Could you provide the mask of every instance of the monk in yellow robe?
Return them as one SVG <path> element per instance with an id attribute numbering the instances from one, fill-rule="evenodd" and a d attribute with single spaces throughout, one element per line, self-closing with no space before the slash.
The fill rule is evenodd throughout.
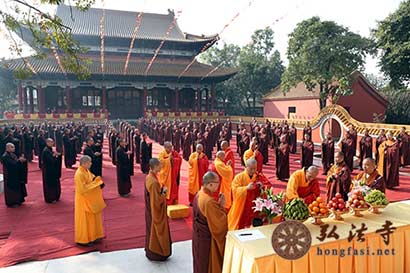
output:
<path id="1" fill-rule="evenodd" d="M 252 141 L 248 150 L 245 151 L 243 156 L 243 160 L 246 164 L 247 159 L 255 159 L 257 162 L 257 170 L 259 173 L 262 172 L 263 164 L 263 156 L 258 150 L 258 145 L 256 141 L 257 140 L 252 140 Z"/>
<path id="2" fill-rule="evenodd" d="M 208 171 L 209 167 L 209 161 L 207 156 L 203 152 L 203 144 L 196 144 L 196 152 L 194 152 L 190 155 L 188 163 L 189 163 L 189 182 L 188 186 L 189 198 L 190 206 L 192 203 L 196 194 L 200 189 L 202 185 L 202 178 L 204 174 Z"/>
<path id="3" fill-rule="evenodd" d="M 162 167 L 159 176 L 159 180 L 162 186 L 164 186 L 168 189 L 166 197 L 167 199 L 167 204 L 169 205 L 178 204 L 179 179 L 179 174 L 182 162 L 182 158 L 179 153 L 175 151 L 171 142 L 168 141 L 164 143 L 164 150 L 160 153 L 158 157 L 161 162 Z"/>
<path id="4" fill-rule="evenodd" d="M 286 193 L 286 198 L 288 201 L 296 198 L 300 198 L 304 200 L 304 202 L 308 205 L 314 201 L 320 196 L 320 190 L 319 183 L 316 178 L 320 170 L 315 166 L 310 166 L 308 169 L 304 168 L 293 173 L 289 179 L 287 186 Z"/>
<path id="5" fill-rule="evenodd" d="M 80 160 L 80 165 L 76 172 L 74 177 L 75 183 L 75 241 L 77 244 L 89 246 L 95 243 L 104 237 L 104 233 L 102 217 L 102 212 L 106 205 L 103 198 L 102 191 L 104 184 L 101 177 L 93 175 L 90 171 L 90 169 L 92 162 L 90 156 L 82 156 Z"/>
<path id="6" fill-rule="evenodd" d="M 194 200 L 193 207 L 193 230 L 192 249 L 193 255 L 194 273 L 218 273 L 222 272 L 225 243 L 227 230 L 228 230 L 227 217 L 225 209 L 226 205 L 224 195 L 220 194 L 218 202 L 213 197 L 213 193 L 218 191 L 220 181 L 218 175 L 213 172 L 207 172 L 203 177 L 203 187 L 197 194 Z"/>
<path id="7" fill-rule="evenodd" d="M 378 170 L 376 168 L 376 164 L 374 159 L 370 158 L 366 158 L 365 160 L 364 158 L 362 165 L 363 171 L 358 174 L 354 179 L 360 186 L 365 185 L 369 186 L 370 188 L 379 190 L 384 193 L 385 193 L 385 187 L 386 189 L 385 180 L 383 176 L 379 174 Z"/>
<path id="8" fill-rule="evenodd" d="M 392 132 L 389 132 L 386 134 L 387 138 L 378 148 L 379 154 L 379 160 L 377 169 L 380 175 L 384 177 L 386 184 L 387 189 L 392 189 L 395 187 L 399 186 L 399 177 L 400 159 L 400 155 L 399 142 L 393 138 Z"/>
<path id="9" fill-rule="evenodd" d="M 263 186 L 262 182 L 258 181 L 257 168 L 257 163 L 255 159 L 248 159 L 246 162 L 246 169 L 242 172 L 236 175 L 232 182 L 232 194 L 233 200 L 231 208 L 228 214 L 228 224 L 229 230 L 234 230 L 246 228 L 251 226 L 254 217 L 254 213 L 252 208 L 254 205 L 253 201 L 259 196 L 260 190 Z"/>
<path id="10" fill-rule="evenodd" d="M 231 206 L 231 202 L 232 197 L 231 190 L 231 186 L 233 178 L 233 170 L 231 166 L 232 162 L 228 161 L 229 162 L 225 163 L 225 152 L 223 151 L 218 151 L 216 154 L 216 158 L 213 165 L 212 170 L 213 172 L 217 173 L 221 182 L 220 183 L 220 187 L 217 192 L 216 190 L 216 195 L 218 195 L 218 193 L 223 193 L 225 197 L 226 202 L 225 203 L 225 207 L 228 211 Z"/>
<path id="11" fill-rule="evenodd" d="M 145 193 L 145 210 L 146 232 L 146 241 L 145 248 L 146 256 L 149 260 L 156 261 L 164 261 L 171 255 L 172 251 L 171 244 L 172 244 L 171 239 L 167 214 L 167 205 L 166 198 L 167 188 L 162 186 L 159 182 L 158 177 L 161 168 L 161 164 L 160 160 L 156 158 L 152 158 L 149 162 L 150 167 L 150 171 L 146 178 L 146 181 L 144 189 Z"/>

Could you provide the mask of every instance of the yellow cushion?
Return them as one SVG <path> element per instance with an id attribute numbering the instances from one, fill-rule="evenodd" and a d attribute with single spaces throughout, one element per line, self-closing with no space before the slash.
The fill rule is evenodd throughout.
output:
<path id="1" fill-rule="evenodd" d="M 167 214 L 169 218 L 174 219 L 183 218 L 187 218 L 189 215 L 189 207 L 185 205 L 179 204 L 175 205 L 169 205 L 167 208 Z"/>

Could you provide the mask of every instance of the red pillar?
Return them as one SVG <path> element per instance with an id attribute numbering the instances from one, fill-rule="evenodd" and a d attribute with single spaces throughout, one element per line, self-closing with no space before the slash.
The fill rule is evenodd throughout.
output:
<path id="1" fill-rule="evenodd" d="M 45 113 L 45 90 L 40 86 L 38 86 L 37 89 L 37 101 L 38 109 L 39 113 Z"/>
<path id="2" fill-rule="evenodd" d="M 21 82 L 19 81 L 17 88 L 18 100 L 18 107 L 19 111 L 22 111 L 23 109 L 23 90 Z"/>
<path id="3" fill-rule="evenodd" d="M 107 99 L 107 94 L 106 87 L 104 86 L 102 86 L 102 108 L 104 112 L 107 110 L 107 102 L 106 97 Z"/>
<path id="4" fill-rule="evenodd" d="M 209 91 L 210 90 L 206 89 L 206 112 L 209 112 Z"/>
<path id="5" fill-rule="evenodd" d="M 27 88 L 24 88 L 23 93 L 23 112 L 26 113 L 27 113 Z"/>
<path id="6" fill-rule="evenodd" d="M 145 115 L 145 113 L 147 109 L 146 110 L 147 106 L 147 87 L 144 87 L 143 91 L 142 104 L 142 113 L 144 117 Z"/>
<path id="7" fill-rule="evenodd" d="M 179 88 L 176 87 L 175 90 L 175 100 L 174 111 L 178 111 L 180 110 L 179 107 Z"/>
<path id="8" fill-rule="evenodd" d="M 71 98 L 71 91 L 70 86 L 66 86 L 66 101 L 67 105 L 66 106 L 67 112 L 71 112 L 72 111 Z"/>
<path id="9" fill-rule="evenodd" d="M 198 88 L 197 91 L 197 112 L 201 112 L 201 95 L 202 93 L 200 88 Z"/>

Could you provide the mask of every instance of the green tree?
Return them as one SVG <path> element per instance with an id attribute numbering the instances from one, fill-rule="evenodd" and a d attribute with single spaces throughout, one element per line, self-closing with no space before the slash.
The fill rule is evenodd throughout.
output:
<path id="1" fill-rule="evenodd" d="M 21 33 L 25 28 L 33 36 L 30 45 L 37 53 L 36 58 L 45 58 L 44 48 L 60 53 L 59 57 L 61 64 L 65 70 L 76 74 L 80 78 L 87 78 L 89 75 L 86 65 L 88 61 L 80 55 L 87 50 L 79 45 L 80 44 L 71 37 L 71 29 L 63 24 L 61 18 L 43 11 L 35 5 L 32 5 L 23 0 L 4 0 L 5 8 L 0 11 L 0 24 L 6 28 L 9 39 L 9 44 L 10 50 L 17 54 L 26 63 L 26 69 L 15 72 L 15 77 L 20 78 L 24 78 L 28 76 L 33 72 L 30 68 L 30 64 L 27 58 L 23 57 L 21 44 L 16 39 L 13 32 Z M 96 0 L 74 0 L 75 6 L 82 11 L 88 10 Z M 41 0 L 42 4 L 56 5 L 63 4 L 65 0 Z"/>
<path id="2" fill-rule="evenodd" d="M 282 78 L 284 91 L 288 91 L 292 86 L 296 86 L 300 82 L 304 82 L 308 90 L 313 90 L 318 84 L 320 89 L 320 107 L 324 108 L 326 105 L 327 98 L 331 97 L 336 102 L 340 96 L 351 94 L 351 79 L 349 76 L 354 70 L 362 68 L 365 62 L 366 54 L 373 53 L 374 46 L 371 40 L 349 31 L 349 29 L 339 25 L 332 21 L 321 21 L 319 17 L 313 17 L 299 23 L 290 36 L 288 44 L 287 55 L 289 64 Z"/>
<path id="3" fill-rule="evenodd" d="M 7 75 L 7 72 L 2 69 L 0 69 L 0 115 L 2 115 L 5 111 L 10 109 L 14 100 L 16 99 L 17 95 L 17 87 L 15 83 L 10 76 L 11 75 Z"/>
<path id="4" fill-rule="evenodd" d="M 383 92 L 388 99 L 389 103 L 386 113 L 386 123 L 399 124 L 410 124 L 410 90 L 403 89 L 401 90 L 390 89 Z"/>
<path id="5" fill-rule="evenodd" d="M 393 88 L 404 88 L 409 85 L 410 77 L 410 0 L 402 2 L 397 10 L 382 21 L 378 23 L 377 29 L 373 31 L 373 35 L 376 41 L 377 47 L 379 49 L 380 59 L 379 65 L 384 74 L 390 77 L 391 81 L 390 83 Z"/>

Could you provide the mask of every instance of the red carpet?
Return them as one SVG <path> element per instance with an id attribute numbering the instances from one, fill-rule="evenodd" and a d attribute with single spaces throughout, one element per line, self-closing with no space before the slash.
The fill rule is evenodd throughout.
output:
<path id="1" fill-rule="evenodd" d="M 132 193 L 129 198 L 122 198 L 118 196 L 116 186 L 115 169 L 105 150 L 103 172 L 103 179 L 106 185 L 104 191 L 107 207 L 104 212 L 104 225 L 106 233 L 106 238 L 102 243 L 91 248 L 79 247 L 73 243 L 73 237 L 74 183 L 73 179 L 74 171 L 63 168 L 61 201 L 56 204 L 48 204 L 43 201 L 41 174 L 37 166 L 37 162 L 32 163 L 29 168 L 28 197 L 26 202 L 21 208 L 7 208 L 4 203 L 4 197 L 0 197 L 0 266 L 2 267 L 25 261 L 44 260 L 69 256 L 97 250 L 104 252 L 118 250 L 143 247 L 145 239 L 145 232 L 143 188 L 145 177 L 139 170 L 139 165 L 135 165 L 135 175 L 132 179 L 133 183 Z M 171 234 L 173 242 L 191 239 L 191 218 L 183 220 L 170 220 Z M 392 201 L 410 199 L 410 169 L 404 169 L 405 174 L 401 176 L 400 185 L 395 191 L 388 191 L 387 196 Z M 264 167 L 264 173 L 273 184 L 276 192 L 284 191 L 287 183 L 276 181 L 272 152 L 270 151 L 270 164 Z M 187 190 L 187 162 L 183 162 L 181 172 L 180 203 L 188 204 Z M 299 168 L 299 154 L 291 156 L 291 172 Z M 157 155 L 162 147 L 154 143 L 153 154 Z M 320 176 L 322 194 L 325 194 L 324 177 Z M 236 154 L 236 169 L 241 170 L 239 158 Z M 236 149 L 233 139 L 231 148 Z"/>

